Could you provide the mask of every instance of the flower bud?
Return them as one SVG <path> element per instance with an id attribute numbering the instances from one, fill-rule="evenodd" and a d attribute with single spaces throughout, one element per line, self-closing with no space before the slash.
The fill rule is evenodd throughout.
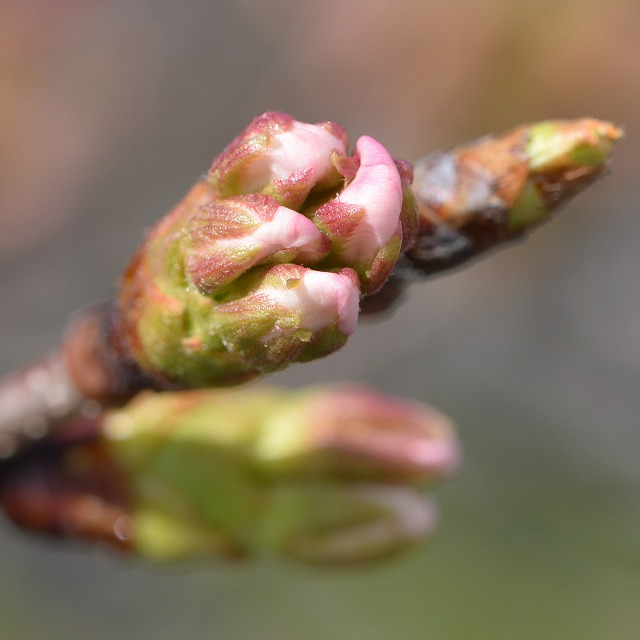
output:
<path id="1" fill-rule="evenodd" d="M 341 347 L 356 327 L 360 298 L 380 287 L 393 269 L 402 248 L 410 245 L 417 226 L 417 211 L 410 185 L 411 165 L 393 159 L 382 145 L 367 136 L 359 138 L 354 155 L 348 156 L 345 130 L 333 123 L 303 124 L 285 114 L 267 113 L 254 120 L 215 160 L 207 177 L 193 188 L 183 201 L 152 230 L 124 277 L 121 286 L 112 342 L 159 387 L 229 386 L 297 362 L 322 357 Z"/>
<path id="2" fill-rule="evenodd" d="M 311 360 L 328 354 L 341 347 L 356 328 L 359 306 L 359 293 L 357 275 L 351 269 L 344 269 L 336 273 L 316 271 L 293 264 L 286 264 L 255 271 L 236 285 L 243 296 L 229 302 L 219 304 L 213 311 L 207 328 L 202 339 L 213 333 L 229 353 L 242 354 L 243 359 L 255 370 L 265 373 L 280 369 L 292 362 Z"/>
<path id="3" fill-rule="evenodd" d="M 387 279 L 399 256 L 403 240 L 401 216 L 403 209 L 403 181 L 394 160 L 380 143 L 367 136 L 363 136 L 357 141 L 356 154 L 359 165 L 353 179 L 337 196 L 321 206 L 312 215 L 312 220 L 333 240 L 332 262 L 353 267 L 358 274 L 364 295 L 377 290 Z M 416 217 L 409 211 L 406 218 Z"/>
<path id="4" fill-rule="evenodd" d="M 265 195 L 254 194 L 212 201 L 195 212 L 188 229 L 189 239 L 189 249 L 186 253 L 185 266 L 192 282 L 203 292 L 211 293 L 232 281 L 256 264 L 287 262 L 313 264 L 329 252 L 330 242 L 309 219 L 299 213 L 278 204 L 277 200 Z"/>
<path id="5" fill-rule="evenodd" d="M 344 565 L 379 559 L 431 538 L 438 520 L 434 502 L 420 487 L 451 474 L 458 461 L 457 442 L 449 420 L 427 407 L 349 385 L 293 391 L 263 388 L 142 394 L 124 407 L 95 418 L 74 420 L 45 444 L 22 453 L 3 468 L 0 480 L 0 503 L 12 519 L 28 529 L 67 538 L 104 542 L 121 550 L 155 560 L 173 560 L 214 554 L 229 557 L 277 553 L 306 563 Z"/>
<path id="6" fill-rule="evenodd" d="M 430 407 L 396 398 L 384 396 L 360 386 L 343 385 L 332 387 L 323 387 L 300 392 L 279 407 L 273 422 L 265 418 L 263 438 L 256 454 L 271 473 L 280 476 L 306 476 L 322 473 L 377 480 L 410 481 L 424 482 L 438 480 L 455 472 L 459 462 L 459 452 L 452 424 L 447 418 Z"/>
<path id="7" fill-rule="evenodd" d="M 319 485 L 312 484 L 302 487 L 288 485 L 275 492 L 270 512 L 261 532 L 265 545 L 286 556 L 307 564 L 327 566 L 347 566 L 384 559 L 418 544 L 425 544 L 433 535 L 438 522 L 438 510 L 434 499 L 409 486 L 395 485 L 382 485 L 363 483 L 351 486 L 340 483 Z"/>
<path id="8" fill-rule="evenodd" d="M 339 188 L 342 178 L 336 169 L 333 160 L 334 154 L 346 156 L 348 140 L 345 130 L 335 123 L 325 122 L 314 125 L 298 122 L 285 113 L 269 112 L 258 117 L 214 160 L 208 176 L 209 183 L 223 196 L 253 193 L 264 193 L 272 196 L 281 204 L 294 209 L 298 209 L 312 192 Z"/>
<path id="9" fill-rule="evenodd" d="M 105 444 L 122 470 L 133 499 L 130 531 L 132 544 L 141 555 L 164 559 L 231 550 L 241 553 L 275 551 L 305 562 L 342 564 L 374 559 L 402 549 L 432 535 L 437 520 L 434 504 L 422 495 L 417 485 L 451 475 L 458 462 L 457 443 L 449 420 L 427 407 L 388 397 L 360 387 L 327 387 L 296 392 L 268 389 L 216 392 L 207 391 L 143 396 L 108 417 L 103 428 Z"/>

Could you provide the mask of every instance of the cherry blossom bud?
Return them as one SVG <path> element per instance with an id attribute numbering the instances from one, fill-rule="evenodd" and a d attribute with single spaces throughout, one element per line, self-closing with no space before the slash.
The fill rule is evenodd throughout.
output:
<path id="1" fill-rule="evenodd" d="M 102 429 L 109 447 L 123 469 L 136 498 L 131 530 L 133 547 L 143 555 L 164 559 L 233 550 L 237 553 L 274 551 L 308 563 L 347 564 L 380 558 L 431 537 L 437 522 L 436 505 L 419 490 L 419 486 L 451 475 L 457 468 L 459 456 L 457 441 L 450 421 L 428 406 L 385 396 L 360 386 L 315 387 L 297 392 L 269 389 L 153 395 L 143 396 L 109 417 Z"/>
<path id="2" fill-rule="evenodd" d="M 305 361 L 324 356 L 341 347 L 356 328 L 359 306 L 359 293 L 357 276 L 351 269 L 344 269 L 336 273 L 317 271 L 288 263 L 256 271 L 237 283 L 237 288 L 245 294 L 232 301 L 218 305 L 212 314 L 203 339 L 209 334 L 215 334 L 230 354 L 241 354 L 243 359 L 252 369 L 265 373 L 280 369 L 293 361 Z"/>
<path id="3" fill-rule="evenodd" d="M 380 559 L 431 538 L 438 520 L 434 500 L 424 493 L 424 486 L 448 476 L 457 468 L 458 448 L 452 426 L 444 416 L 423 405 L 385 396 L 363 387 L 346 385 L 294 391 L 260 388 L 229 391 L 211 390 L 141 395 L 124 407 L 107 413 L 87 425 L 72 427 L 45 446 L 28 451 L 5 468 L 0 485 L 0 503 L 16 522 L 30 529 L 64 537 L 104 542 L 130 553 L 154 560 L 167 561 L 210 555 L 236 556 L 280 554 L 305 563 L 343 565 Z"/>
<path id="4" fill-rule="evenodd" d="M 339 194 L 312 213 L 312 220 L 333 240 L 332 261 L 339 264 L 352 266 L 358 274 L 364 294 L 374 292 L 386 281 L 400 254 L 403 240 L 401 216 L 403 209 L 403 182 L 395 162 L 386 149 L 371 137 L 363 136 L 357 141 L 356 154 L 359 165 L 354 177 Z"/>
<path id="5" fill-rule="evenodd" d="M 258 450 L 259 457 L 269 468 L 271 473 L 289 475 L 306 475 L 323 472 L 380 480 L 438 480 L 455 472 L 459 463 L 459 453 L 452 424 L 444 415 L 425 405 L 379 394 L 362 386 L 344 385 L 315 388 L 300 393 L 285 406 L 279 408 L 276 421 L 265 425 L 266 436 Z"/>
<path id="6" fill-rule="evenodd" d="M 276 112 L 268 112 L 256 118 L 214 161 L 209 173 L 209 182 L 224 196 L 253 193 L 267 193 L 284 205 L 296 209 L 300 207 L 311 192 L 339 188 L 342 178 L 334 165 L 333 154 L 346 155 L 348 140 L 345 130 L 337 123 L 325 122 L 313 125 L 299 122 L 289 115 Z"/>
<path id="7" fill-rule="evenodd" d="M 229 283 L 256 264 L 287 262 L 313 264 L 329 252 L 330 242 L 309 219 L 301 214 L 281 205 L 271 196 L 253 194 L 214 201 L 200 208 L 192 218 L 188 229 L 190 246 L 185 258 L 185 266 L 192 282 L 202 291 L 212 292 Z"/>
<path id="8" fill-rule="evenodd" d="M 382 145 L 366 135 L 358 140 L 354 154 L 348 155 L 346 132 L 335 123 L 304 124 L 281 112 L 261 115 L 216 158 L 207 177 L 195 186 L 180 204 L 153 229 L 122 280 L 112 340 L 123 355 L 133 361 L 159 387 L 229 386 L 288 365 L 327 355 L 341 347 L 356 328 L 360 298 L 378 289 L 388 277 L 402 250 L 411 246 L 417 227 L 417 208 L 410 185 L 413 172 L 409 163 L 393 159 Z"/>

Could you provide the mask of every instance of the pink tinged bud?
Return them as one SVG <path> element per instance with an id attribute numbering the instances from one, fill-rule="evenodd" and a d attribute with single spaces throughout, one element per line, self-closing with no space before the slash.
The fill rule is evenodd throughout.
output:
<path id="1" fill-rule="evenodd" d="M 269 222 L 262 225 L 256 229 L 254 237 L 262 246 L 264 252 L 296 249 L 296 257 L 290 259 L 295 262 L 311 264 L 321 259 L 330 249 L 330 242 L 308 218 L 286 207 L 278 206 L 273 218 Z"/>
<path id="2" fill-rule="evenodd" d="M 274 198 L 260 194 L 252 194 L 215 201 L 201 208 L 190 223 L 189 236 L 191 247 L 187 252 L 185 260 L 186 269 L 192 281 L 202 291 L 209 293 L 232 281 L 257 264 L 288 262 L 313 264 L 326 255 L 330 248 L 330 242 L 308 218 L 279 204 Z"/>
<path id="3" fill-rule="evenodd" d="M 341 264 L 347 264 L 357 271 L 361 281 L 363 293 L 371 293 L 382 285 L 393 268 L 400 252 L 402 235 L 401 213 L 403 209 L 403 182 L 394 160 L 382 145 L 368 136 L 363 136 L 357 141 L 356 150 L 360 163 L 354 178 L 338 196 L 318 209 L 312 216 L 315 222 L 333 240 L 335 257 Z"/>
<path id="4" fill-rule="evenodd" d="M 278 304 L 299 315 L 300 319 L 299 328 L 314 332 L 335 322 L 342 335 L 349 336 L 355 331 L 359 309 L 359 292 L 356 280 L 350 270 L 346 269 L 339 273 L 323 272 L 305 269 L 299 279 L 287 280 L 287 288 L 273 289 L 271 293 Z"/>
<path id="5" fill-rule="evenodd" d="M 275 371 L 295 361 L 308 360 L 326 355 L 343 346 L 348 336 L 355 330 L 359 309 L 359 292 L 357 275 L 351 269 L 343 269 L 336 273 L 320 272 L 294 264 L 283 264 L 270 267 L 260 272 L 248 274 L 250 280 L 248 292 L 241 298 L 215 307 L 211 331 L 220 336 L 228 352 L 238 355 L 253 368 L 262 372 Z"/>
<path id="6" fill-rule="evenodd" d="M 333 391 L 331 402 L 323 403 L 323 410 L 316 414 L 317 433 L 320 441 L 330 450 L 346 452 L 352 463 L 358 456 L 364 465 L 369 464 L 383 477 L 385 472 L 393 476 L 426 480 L 440 479 L 452 475 L 459 467 L 460 451 L 453 424 L 445 415 L 426 405 L 384 395 L 362 388 L 354 387 L 343 387 Z"/>
<path id="7" fill-rule="evenodd" d="M 361 207 L 366 211 L 361 225 L 360 236 L 352 239 L 346 243 L 346 248 L 351 258 L 355 261 L 366 259 L 374 248 L 383 245 L 396 231 L 402 204 L 402 197 L 400 176 L 393 160 L 385 148 L 375 140 L 367 136 L 363 136 L 357 141 L 356 150 L 360 157 L 360 167 L 354 179 L 343 191 L 338 198 L 340 202 Z"/>
<path id="8" fill-rule="evenodd" d="M 248 181 L 253 191 L 260 190 L 273 180 L 284 182 L 291 180 L 292 176 L 308 173 L 311 184 L 321 183 L 326 176 L 333 173 L 334 169 L 331 159 L 333 151 L 346 154 L 345 139 L 336 137 L 332 131 L 321 126 L 294 121 L 290 129 L 272 136 L 268 154 L 249 167 L 247 174 Z"/>
<path id="9" fill-rule="evenodd" d="M 293 208 L 299 208 L 313 189 L 321 190 L 339 185 L 341 178 L 332 161 L 333 154 L 345 155 L 348 142 L 345 130 L 335 123 L 325 122 L 313 125 L 299 122 L 286 114 L 271 112 L 256 118 L 213 163 L 210 172 L 210 179 L 220 190 L 223 195 L 263 192 L 272 195 L 281 203 Z"/>
<path id="10" fill-rule="evenodd" d="M 273 472 L 290 475 L 324 472 L 382 481 L 431 482 L 450 476 L 457 470 L 460 460 L 459 446 L 453 425 L 447 417 L 429 406 L 380 394 L 363 387 L 347 385 L 313 390 L 301 395 L 299 403 L 292 405 L 288 412 L 282 408 L 277 424 L 269 424 L 269 436 L 264 440 L 260 455 Z"/>

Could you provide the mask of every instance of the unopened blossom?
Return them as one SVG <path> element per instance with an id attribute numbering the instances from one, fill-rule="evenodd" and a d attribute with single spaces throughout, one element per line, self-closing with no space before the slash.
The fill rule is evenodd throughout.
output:
<path id="1" fill-rule="evenodd" d="M 213 332 L 228 351 L 240 353 L 262 372 L 274 371 L 296 361 L 306 361 L 327 355 L 343 344 L 356 328 L 359 306 L 357 275 L 350 269 L 343 269 L 337 272 L 323 272 L 292 264 L 283 264 L 268 268 L 254 270 L 236 285 L 243 287 L 243 297 L 217 305 L 208 319 L 208 331 Z"/>
<path id="2" fill-rule="evenodd" d="M 281 205 L 273 198 L 259 193 L 216 200 L 199 208 L 191 220 L 189 226 L 189 249 L 185 258 L 185 268 L 193 283 L 202 291 L 215 291 L 236 279 L 246 271 L 265 260 L 271 263 L 295 261 L 300 264 L 315 264 L 330 250 L 330 241 L 310 220 L 300 213 Z"/>
<path id="3" fill-rule="evenodd" d="M 360 386 L 344 385 L 289 391 L 267 388 L 146 394 L 100 418 L 93 436 L 28 453 L 12 467 L 0 487 L 0 502 L 13 519 L 24 526 L 64 537 L 104 541 L 121 549 L 154 560 L 173 560 L 213 554 L 225 556 L 278 554 L 312 564 L 346 564 L 375 560 L 431 538 L 438 520 L 435 502 L 424 490 L 457 470 L 458 444 L 449 419 L 425 405 L 386 396 Z"/>
<path id="4" fill-rule="evenodd" d="M 292 116 L 283 113 L 269 112 L 258 117 L 214 160 L 208 175 L 208 180 L 222 196 L 255 193 L 264 193 L 272 196 L 282 204 L 295 209 L 299 208 L 313 191 L 318 192 L 341 187 L 342 178 L 335 165 L 335 157 L 342 157 L 347 155 L 348 137 L 345 130 L 337 123 L 327 122 L 312 125 L 296 121 Z"/>
<path id="5" fill-rule="evenodd" d="M 408 163 L 393 159 L 382 145 L 366 135 L 358 140 L 351 156 L 345 131 L 334 123 L 304 124 L 283 113 L 267 113 L 254 120 L 214 161 L 209 172 L 150 234 L 121 282 L 115 326 L 117 348 L 133 360 L 145 374 L 161 384 L 185 386 L 231 385 L 294 363 L 324 356 L 341 347 L 356 328 L 360 298 L 381 287 L 404 249 L 412 243 L 417 227 L 417 208 L 410 188 L 411 168 Z"/>
<path id="6" fill-rule="evenodd" d="M 312 219 L 333 241 L 332 259 L 335 263 L 351 265 L 358 273 L 364 293 L 371 293 L 384 284 L 399 256 L 403 241 L 403 230 L 406 236 L 408 228 L 403 228 L 403 219 L 401 215 L 404 200 L 413 203 L 404 188 L 411 180 L 410 169 L 405 165 L 398 165 L 382 145 L 368 136 L 362 136 L 356 143 L 356 156 L 358 167 L 352 178 L 341 192 L 313 212 Z M 410 213 L 407 218 L 410 222 L 415 216 Z"/>

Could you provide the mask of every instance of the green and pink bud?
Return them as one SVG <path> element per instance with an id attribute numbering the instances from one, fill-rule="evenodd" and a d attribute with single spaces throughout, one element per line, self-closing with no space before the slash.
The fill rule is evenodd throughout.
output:
<path id="1" fill-rule="evenodd" d="M 458 462 L 458 445 L 451 423 L 442 415 L 421 404 L 384 396 L 362 387 L 349 385 L 293 391 L 270 389 L 143 394 L 123 408 L 106 414 L 96 423 L 94 439 L 71 439 L 26 453 L 5 469 L 0 488 L 0 501 L 13 520 L 28 528 L 64 537 L 103 541 L 135 555 L 163 561 L 210 555 L 237 556 L 279 554 L 305 563 L 343 565 L 379 559 L 431 538 L 437 523 L 437 509 L 425 489 L 455 472 Z"/>
<path id="2" fill-rule="evenodd" d="M 348 138 L 345 130 L 337 123 L 324 122 L 313 125 L 299 122 L 286 113 L 268 112 L 256 118 L 214 161 L 208 175 L 209 183 L 224 197 L 241 194 L 262 193 L 272 196 L 281 204 L 298 210 L 312 193 L 341 188 L 342 178 L 335 165 L 335 158 L 347 155 Z"/>
<path id="3" fill-rule="evenodd" d="M 302 475 L 329 473 L 380 481 L 408 482 L 413 481 L 421 483 L 439 480 L 452 474 L 459 465 L 459 453 L 452 423 L 446 416 L 426 405 L 380 394 L 363 386 L 344 385 L 315 388 L 289 395 L 289 401 L 280 404 L 276 412 L 277 420 L 265 422 L 265 437 L 257 450 L 260 458 L 273 475 Z"/>
<path id="4" fill-rule="evenodd" d="M 300 264 L 315 264 L 330 251 L 330 241 L 309 219 L 297 212 L 281 205 L 274 198 L 260 194 L 252 194 L 213 201 L 199 209 L 193 217 L 188 228 L 188 250 L 185 257 L 185 266 L 191 280 L 201 291 L 211 293 L 236 279 L 255 265 L 294 262 Z"/>
<path id="5" fill-rule="evenodd" d="M 359 292 L 357 275 L 350 269 L 343 269 L 337 272 L 323 272 L 292 264 L 285 264 L 254 271 L 236 284 L 243 295 L 235 300 L 220 304 L 213 309 L 202 338 L 214 333 L 229 352 L 242 354 L 255 370 L 266 373 L 278 370 L 296 361 L 307 361 L 327 355 L 341 347 L 355 330 L 359 311 Z"/>
<path id="6" fill-rule="evenodd" d="M 403 242 L 403 227 L 401 216 L 403 209 L 403 189 L 408 180 L 405 170 L 402 177 L 394 160 L 382 145 L 368 136 L 363 136 L 357 141 L 355 158 L 359 167 L 341 192 L 313 212 L 312 219 L 331 239 L 333 243 L 331 258 L 332 263 L 352 266 L 358 274 L 364 294 L 372 293 L 384 284 L 399 257 Z M 406 217 L 415 219 L 415 211 Z"/>
<path id="7" fill-rule="evenodd" d="M 254 120 L 213 163 L 210 172 L 151 233 L 123 278 L 114 327 L 118 348 L 160 386 L 229 386 L 297 362 L 322 357 L 341 347 L 356 327 L 360 298 L 378 289 L 390 274 L 403 248 L 411 245 L 417 226 L 417 207 L 410 188 L 411 165 L 393 159 L 382 145 L 366 135 L 358 140 L 354 154 L 348 156 L 346 132 L 335 123 L 303 124 L 284 114 L 268 113 Z"/>
<path id="8" fill-rule="evenodd" d="M 140 555 L 163 560 L 213 553 L 256 554 L 274 552 L 313 564 L 347 564 L 377 559 L 430 538 L 438 521 L 435 505 L 420 488 L 450 476 L 456 470 L 459 458 L 458 445 L 452 425 L 443 415 L 423 405 L 385 396 L 361 387 L 319 387 L 297 392 L 269 389 L 218 393 L 204 392 L 143 397 L 107 418 L 103 431 L 107 444 L 123 470 L 134 497 L 130 531 L 132 545 Z"/>

